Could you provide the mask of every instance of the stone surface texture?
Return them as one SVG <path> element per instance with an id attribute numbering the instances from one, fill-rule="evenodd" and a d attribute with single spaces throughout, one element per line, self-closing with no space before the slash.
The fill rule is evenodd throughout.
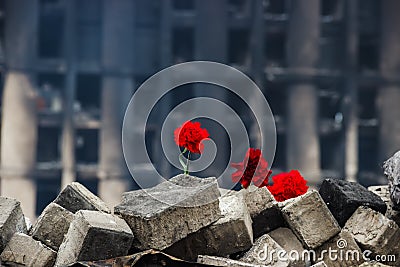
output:
<path id="1" fill-rule="evenodd" d="M 250 250 L 245 253 L 243 257 L 238 260 L 253 264 L 257 264 L 261 265 L 277 267 L 285 267 L 289 266 L 290 262 L 286 259 L 282 261 L 279 259 L 278 255 L 283 255 L 287 252 L 276 242 L 267 234 L 265 234 L 259 238 L 255 241 L 253 246 Z"/>
<path id="2" fill-rule="evenodd" d="M 298 239 L 291 229 L 283 227 L 274 230 L 268 233 L 269 236 L 276 242 L 287 252 L 293 251 L 297 251 L 298 255 L 302 255 L 304 248 L 302 244 Z M 311 262 L 312 261 L 307 261 L 299 257 L 298 259 L 290 261 L 290 266 L 293 267 L 301 267 Z"/>
<path id="3" fill-rule="evenodd" d="M 376 254 L 383 255 L 388 255 L 392 254 L 396 255 L 397 260 L 399 260 L 400 246 L 399 239 L 400 241 L 400 230 L 395 222 L 387 218 L 382 214 L 367 207 L 359 207 L 347 222 L 344 228 L 350 232 L 362 249 L 366 249 L 371 251 Z"/>
<path id="4" fill-rule="evenodd" d="M 64 188 L 53 202 L 57 204 L 74 213 L 80 210 L 96 210 L 104 212 L 109 213 L 111 212 L 108 206 L 98 197 L 91 192 L 85 187 L 81 184 L 77 182 L 73 182 Z"/>
<path id="5" fill-rule="evenodd" d="M 26 227 L 25 220 L 21 207 L 20 202 L 15 199 L 6 197 L 0 197 L 0 253 L 4 249 L 8 242 L 16 232 L 26 233 L 27 231 Z"/>
<path id="6" fill-rule="evenodd" d="M 388 180 L 390 197 L 393 203 L 393 208 L 400 211 L 400 151 L 398 151 L 390 158 L 385 162 L 384 161 L 383 167 L 384 173 Z"/>
<path id="7" fill-rule="evenodd" d="M 222 216 L 218 221 L 191 234 L 166 249 L 165 252 L 176 257 L 188 260 L 196 260 L 197 256 L 201 254 L 207 255 L 224 256 L 232 254 L 249 249 L 253 243 L 252 222 L 241 192 L 233 194 L 228 194 L 220 198 L 219 204 Z"/>
<path id="8" fill-rule="evenodd" d="M 256 238 L 277 228 L 285 225 L 284 222 L 281 211 L 278 207 L 277 203 L 273 196 L 266 187 L 259 188 L 251 184 L 248 189 L 242 190 L 245 197 L 245 201 L 253 221 L 253 233 L 255 238 Z"/>
<path id="9" fill-rule="evenodd" d="M 127 255 L 133 240 L 132 232 L 126 222 L 117 216 L 97 211 L 81 210 L 76 213 L 65 238 L 59 249 L 55 266 L 64 266 L 78 261 L 93 260 L 99 260 L 117 257 Z"/>
<path id="10" fill-rule="evenodd" d="M 319 191 L 322 198 L 338 222 L 340 226 L 343 226 L 350 217 L 359 206 L 367 206 L 383 214 L 385 214 L 387 208 L 385 203 L 381 199 L 361 185 L 357 183 L 347 181 L 338 179 L 325 179 L 322 184 Z"/>
<path id="11" fill-rule="evenodd" d="M 323 255 L 323 259 L 324 263 L 330 267 L 334 267 L 357 266 L 364 262 L 362 252 L 351 233 L 346 230 L 342 230 L 340 233 L 328 241 L 316 250 L 318 256 Z M 330 249 L 332 251 L 334 250 L 338 252 L 333 253 L 331 258 L 328 253 Z"/>
<path id="12" fill-rule="evenodd" d="M 68 231 L 70 224 L 74 218 L 74 214 L 59 205 L 55 203 L 50 203 L 43 211 L 32 228 L 30 234 L 33 238 L 40 241 L 44 244 L 53 249 L 57 251 L 62 242 L 64 237 Z"/>
<path id="13" fill-rule="evenodd" d="M 367 189 L 381 197 L 381 199 L 385 202 L 387 206 L 387 210 L 385 216 L 390 219 L 394 221 L 400 226 L 400 211 L 398 211 L 394 209 L 394 205 L 391 199 L 390 198 L 389 188 L 388 184 L 387 186 L 371 186 Z"/>
<path id="14" fill-rule="evenodd" d="M 128 192 L 123 195 L 122 202 L 114 208 L 115 213 L 121 216 L 129 225 L 135 237 L 133 247 L 140 250 L 151 249 L 163 250 L 178 241 L 206 226 L 211 224 L 218 220 L 221 216 L 219 205 L 219 199 L 220 193 L 218 187 L 216 178 L 200 178 L 184 175 L 178 175 L 168 181 L 162 183 L 152 188 Z"/>
<path id="15" fill-rule="evenodd" d="M 44 245 L 40 242 L 35 240 L 31 237 L 25 234 L 21 233 L 15 233 L 0 256 L 1 262 L 5 263 L 14 264 L 18 264 L 23 266 L 38 267 L 52 267 L 56 258 L 56 252 L 50 248 Z"/>
<path id="16" fill-rule="evenodd" d="M 196 262 L 200 263 L 214 266 L 218 266 L 237 267 L 263 267 L 266 265 L 258 265 L 230 259 L 221 257 L 205 255 L 199 255 Z"/>
<path id="17" fill-rule="evenodd" d="M 340 232 L 340 227 L 317 191 L 312 190 L 303 195 L 286 201 L 286 203 L 282 203 L 282 212 L 287 222 L 292 230 L 306 248 L 313 249 L 320 246 L 325 242 Z"/>

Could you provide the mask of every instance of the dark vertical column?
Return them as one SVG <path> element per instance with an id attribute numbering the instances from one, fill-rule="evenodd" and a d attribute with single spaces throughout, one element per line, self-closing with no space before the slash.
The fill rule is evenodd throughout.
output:
<path id="1" fill-rule="evenodd" d="M 264 24 L 265 22 L 263 17 L 264 13 L 262 0 L 251 1 L 252 7 L 252 24 L 250 41 L 251 57 L 251 63 L 252 77 L 257 85 L 261 90 L 265 89 L 263 86 L 264 74 L 265 76 L 264 70 L 266 65 L 265 58 L 264 48 L 265 40 L 265 29 Z M 256 147 L 260 148 L 262 141 L 258 132 L 259 130 L 259 124 L 253 124 L 251 130 L 251 136 L 255 138 Z M 251 105 L 255 108 L 264 108 L 257 105 Z M 257 102 L 257 99 L 253 99 L 253 101 Z M 264 112 L 261 109 L 260 112 Z"/>
<path id="2" fill-rule="evenodd" d="M 121 194 L 127 189 L 129 180 L 127 178 L 128 175 L 122 151 L 122 124 L 124 112 L 128 103 L 133 90 L 133 80 L 131 75 L 132 71 L 134 46 L 133 41 L 134 13 L 134 1 L 128 0 L 122 0 L 118 1 L 103 1 L 103 10 L 102 63 L 105 73 L 102 80 L 101 127 L 100 139 L 99 194 L 107 204 L 114 205 L 119 203 Z"/>
<path id="3" fill-rule="evenodd" d="M 23 210 L 25 215 L 32 219 L 35 219 L 36 190 L 36 186 L 33 174 L 35 168 L 36 160 L 37 126 L 37 116 L 35 102 L 35 89 L 34 76 L 30 70 L 34 63 L 36 53 L 38 16 L 38 1 L 9 0 L 5 2 L 6 6 L 7 20 L 5 30 L 7 65 L 8 70 L 6 74 L 3 99 L 3 105 L 1 138 L 2 142 L 1 151 L 1 195 L 17 198 L 21 201 Z"/>
<path id="4" fill-rule="evenodd" d="M 291 84 L 288 89 L 287 154 L 288 168 L 295 169 L 299 169 L 308 179 L 312 183 L 319 181 L 320 169 L 320 154 L 318 130 L 318 99 L 316 86 L 310 81 L 302 81 Z M 316 68 L 319 55 L 319 50 L 318 46 L 320 31 L 320 0 L 311 0 L 309 1 L 291 1 L 289 17 L 287 51 L 287 61 L 289 69 L 303 73 L 307 73 L 307 70 Z"/>
<path id="5" fill-rule="evenodd" d="M 173 13 L 171 0 L 164 0 L 161 4 L 160 34 L 160 40 L 163 45 L 160 46 L 160 59 L 161 67 L 164 68 L 169 67 L 172 63 L 172 35 L 173 27 L 172 23 Z M 171 167 L 169 162 L 162 157 L 166 152 L 162 150 L 162 146 L 161 133 L 161 127 L 158 127 L 157 138 L 155 146 L 157 151 L 154 153 L 160 157 L 157 160 L 159 165 L 159 169 L 164 178 L 169 178 L 171 175 Z M 160 106 L 160 111 L 163 117 L 167 116 L 171 108 L 172 98 L 171 94 L 164 96 L 167 100 L 164 105 Z M 166 89 L 172 80 L 162 81 L 162 87 Z M 167 142 L 164 142 L 164 150 L 168 149 L 172 152 L 177 147 L 168 147 Z M 163 125 L 163 121 L 159 120 L 159 126 Z"/>
<path id="6" fill-rule="evenodd" d="M 77 70 L 76 54 L 76 17 L 75 19 L 76 8 L 75 1 L 65 1 L 66 8 L 65 10 L 66 20 L 64 28 L 65 29 L 64 40 L 64 50 L 67 67 L 64 95 L 64 110 L 63 108 L 64 115 L 62 127 L 62 148 L 61 152 L 62 164 L 62 177 L 61 188 L 62 188 L 76 180 L 75 143 L 75 133 L 73 117 L 74 117 L 73 105 L 75 97 L 76 74 Z"/>
<path id="7" fill-rule="evenodd" d="M 400 104 L 400 84 L 388 83 L 379 89 L 378 94 L 378 107 L 380 127 L 379 130 L 379 163 L 390 157 L 393 153 L 400 149 Z M 394 78 L 398 78 L 400 73 L 400 28 L 393 25 L 399 25 L 400 19 L 398 15 L 398 11 L 400 7 L 400 2 L 395 0 L 383 0 L 381 3 L 381 33 L 380 56 L 380 71 L 383 78 L 390 80 Z"/>
<path id="8" fill-rule="evenodd" d="M 349 181 L 357 181 L 358 165 L 358 117 L 357 115 L 358 99 L 357 68 L 358 42 L 358 1 L 356 0 L 345 2 L 346 16 L 346 36 L 345 57 L 346 63 L 345 70 L 346 78 L 343 104 L 344 144 L 344 151 L 342 175 Z"/>
<path id="9" fill-rule="evenodd" d="M 196 60 L 207 60 L 222 63 L 226 63 L 227 59 L 228 43 L 227 39 L 228 35 L 227 16 L 228 12 L 226 0 L 215 1 L 213 0 L 196 0 L 196 10 L 197 14 L 195 38 L 195 56 Z M 229 148 L 227 135 L 221 133 L 216 129 L 205 124 L 204 126 L 209 130 L 210 136 L 216 144 L 218 150 L 217 157 L 212 165 L 205 171 L 205 175 L 215 175 L 224 167 L 225 161 L 229 156 Z M 195 85 L 195 96 L 203 95 L 207 89 L 207 96 L 218 99 L 226 103 L 227 95 L 223 88 L 219 88 L 205 84 Z M 222 113 L 218 106 L 209 107 L 205 107 L 199 103 L 194 107 L 194 112 L 203 110 L 204 108 L 213 109 L 212 113 Z"/>

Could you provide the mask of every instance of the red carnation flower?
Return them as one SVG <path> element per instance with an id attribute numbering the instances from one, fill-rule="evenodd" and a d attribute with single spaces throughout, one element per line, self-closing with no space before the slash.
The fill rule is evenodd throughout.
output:
<path id="1" fill-rule="evenodd" d="M 267 187 L 277 201 L 282 201 L 302 195 L 306 193 L 308 189 L 307 182 L 301 175 L 298 170 L 292 170 L 288 173 L 281 173 L 277 175 L 273 176 L 272 181 L 273 179 L 273 185 Z"/>
<path id="2" fill-rule="evenodd" d="M 186 148 L 189 152 L 200 154 L 203 150 L 204 146 L 202 143 L 203 140 L 208 139 L 209 135 L 208 131 L 206 129 L 200 128 L 200 122 L 195 122 L 188 121 L 184 123 L 183 122 L 182 126 L 177 128 L 174 132 L 174 136 L 175 142 L 178 146 Z"/>
<path id="3" fill-rule="evenodd" d="M 250 184 L 252 180 L 254 184 L 258 187 L 262 187 L 268 185 L 268 179 L 272 172 L 272 171 L 268 169 L 268 163 L 263 157 L 260 149 L 249 148 L 242 163 L 233 163 L 230 165 L 238 170 L 232 174 L 232 181 L 236 183 L 239 182 L 242 184 L 243 188 L 247 188 Z"/>

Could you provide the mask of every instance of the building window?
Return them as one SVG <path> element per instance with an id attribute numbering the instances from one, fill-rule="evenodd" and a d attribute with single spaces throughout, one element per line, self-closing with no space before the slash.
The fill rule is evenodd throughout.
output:
<path id="1" fill-rule="evenodd" d="M 377 110 L 376 107 L 377 91 L 378 89 L 374 87 L 361 87 L 359 91 L 358 98 L 358 108 L 357 106 L 358 113 L 358 117 L 362 120 L 367 120 L 376 119 Z"/>
<path id="2" fill-rule="evenodd" d="M 58 1 L 41 1 L 41 5 L 39 21 L 39 36 L 38 49 L 39 57 L 44 58 L 62 58 L 63 56 L 64 29 L 65 17 L 65 10 L 59 5 L 57 5 Z"/>
<path id="3" fill-rule="evenodd" d="M 228 35 L 229 40 L 228 57 L 230 64 L 234 64 L 242 66 L 246 66 L 248 62 L 249 58 L 249 39 L 250 37 L 249 30 L 245 29 L 234 29 L 229 32 L 229 37 Z"/>
<path id="4" fill-rule="evenodd" d="M 60 149 L 61 143 L 61 132 L 60 128 L 56 127 L 43 127 L 39 126 L 38 131 L 37 154 L 37 162 L 59 162 L 61 157 Z"/>
<path id="5" fill-rule="evenodd" d="M 282 31 L 277 33 L 270 33 L 266 35 L 265 43 L 264 48 L 267 64 L 268 67 L 284 67 L 286 64 L 286 53 L 285 46 L 286 40 L 285 35 Z"/>
<path id="6" fill-rule="evenodd" d="M 322 16 L 330 19 L 330 20 L 335 19 L 340 19 L 342 16 L 342 7 L 343 1 L 339 0 L 322 0 L 321 3 L 321 14 Z"/>
<path id="7" fill-rule="evenodd" d="M 237 18 L 243 17 L 249 15 L 251 10 L 250 11 L 251 6 L 250 5 L 252 1 L 244 0 L 229 0 L 228 5 L 229 14 L 234 17 L 239 17 Z"/>
<path id="8" fill-rule="evenodd" d="M 175 28 L 173 31 L 172 53 L 173 61 L 173 62 L 178 63 L 189 61 L 194 59 L 194 33 L 192 28 Z"/>
<path id="9" fill-rule="evenodd" d="M 99 133 L 99 129 L 76 129 L 76 142 L 75 155 L 77 163 L 89 164 L 98 163 L 98 151 Z"/>
<path id="10" fill-rule="evenodd" d="M 172 4 L 174 9 L 178 11 L 189 11 L 194 10 L 194 0 L 173 0 L 173 2 Z"/>
<path id="11" fill-rule="evenodd" d="M 38 95 L 37 104 L 39 112 L 46 113 L 58 113 L 62 111 L 63 105 L 63 96 L 64 80 L 64 76 L 60 74 L 48 73 L 39 73 L 38 76 Z"/>
<path id="12" fill-rule="evenodd" d="M 286 1 L 284 0 L 264 0 L 263 3 L 264 9 L 264 13 L 268 14 L 272 14 L 279 15 L 284 14 L 286 11 Z"/>
<path id="13" fill-rule="evenodd" d="M 377 70 L 378 68 L 379 53 L 378 50 L 378 42 L 376 37 L 375 39 L 373 35 L 361 35 L 359 39 L 359 46 L 358 50 L 359 52 L 358 59 L 359 57 L 359 67 L 361 71 L 366 70 Z"/>
<path id="14" fill-rule="evenodd" d="M 92 113 L 99 113 L 100 108 L 101 104 L 101 80 L 99 75 L 95 74 L 80 74 L 77 79 L 76 96 L 76 101 L 75 110 L 87 112 Z"/>
<path id="15" fill-rule="evenodd" d="M 79 0 L 78 17 L 77 42 L 78 57 L 81 62 L 97 62 L 100 60 L 101 48 L 101 1 L 93 0 Z"/>

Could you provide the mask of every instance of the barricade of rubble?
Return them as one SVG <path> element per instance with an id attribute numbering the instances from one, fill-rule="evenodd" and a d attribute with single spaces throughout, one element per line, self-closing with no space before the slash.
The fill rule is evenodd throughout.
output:
<path id="1" fill-rule="evenodd" d="M 64 188 L 57 198 L 47 206 L 32 227 L 28 228 L 18 200 L 0 196 L 0 265 L 9 266 L 176 266 L 272 266 L 277 267 L 296 266 L 400 266 L 400 217 L 398 207 L 393 199 L 399 177 L 389 176 L 398 174 L 400 161 L 391 159 L 385 166 L 389 181 L 395 181 L 387 185 L 365 188 L 359 184 L 337 179 L 324 179 L 318 191 L 311 189 L 304 195 L 278 203 L 266 188 L 251 187 L 238 191 L 219 189 L 216 178 L 201 179 L 191 176 L 179 175 L 150 189 L 127 192 L 122 196 L 122 202 L 111 210 L 105 203 L 82 185 L 75 182 Z"/>

